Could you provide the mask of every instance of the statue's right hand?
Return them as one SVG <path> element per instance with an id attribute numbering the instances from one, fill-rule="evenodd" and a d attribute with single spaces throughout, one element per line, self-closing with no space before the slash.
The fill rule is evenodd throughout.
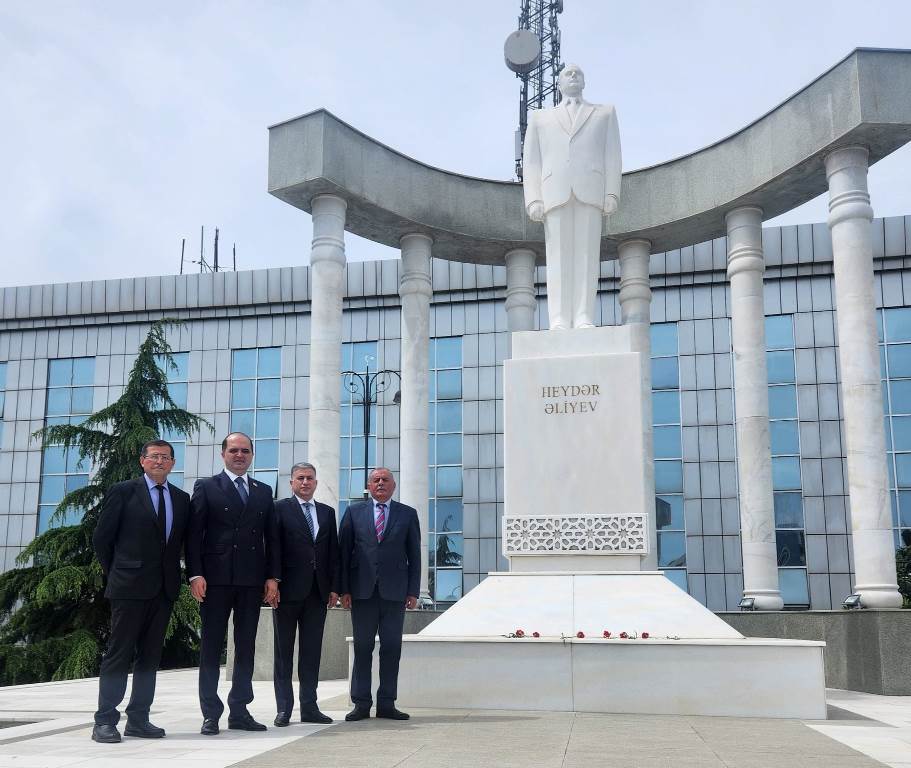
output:
<path id="1" fill-rule="evenodd" d="M 544 215 L 544 204 L 540 201 L 534 201 L 527 207 L 527 212 L 530 219 L 537 222 L 543 221 Z"/>
<path id="2" fill-rule="evenodd" d="M 204 577 L 201 576 L 190 581 L 190 587 L 192 595 L 199 603 L 203 602 L 206 594 L 206 581 Z"/>

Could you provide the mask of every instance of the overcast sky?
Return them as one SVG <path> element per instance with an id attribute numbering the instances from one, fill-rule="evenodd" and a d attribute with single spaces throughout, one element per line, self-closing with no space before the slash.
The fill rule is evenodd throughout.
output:
<path id="1" fill-rule="evenodd" d="M 308 263 L 310 217 L 266 193 L 268 125 L 323 106 L 365 133 L 427 164 L 480 177 L 511 178 L 519 83 L 503 64 L 503 42 L 516 26 L 519 0 L 341 0 L 270 2 L 160 0 L 156 2 L 3 0 L 0 10 L 0 286 L 178 272 L 181 238 L 186 237 L 188 257 L 198 257 L 200 226 L 205 225 L 209 256 L 213 229 L 218 225 L 223 258 L 236 242 L 240 269 Z M 617 105 L 626 171 L 692 152 L 745 126 L 837 63 L 855 47 L 911 47 L 911 3 L 907 0 L 826 0 L 721 0 L 717 2 L 566 0 L 561 20 L 563 61 L 579 63 L 586 72 L 586 99 Z M 870 183 L 875 215 L 911 214 L 911 144 L 871 168 Z M 348 259 L 394 256 L 394 251 L 347 235 Z M 824 221 L 824 201 L 816 200 L 773 223 Z"/>

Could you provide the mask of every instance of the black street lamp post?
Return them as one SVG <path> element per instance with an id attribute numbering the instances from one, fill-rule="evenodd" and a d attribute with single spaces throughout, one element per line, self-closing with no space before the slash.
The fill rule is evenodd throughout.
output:
<path id="1" fill-rule="evenodd" d="M 395 378 L 401 382 L 401 376 L 397 371 L 385 369 L 371 373 L 369 366 L 369 356 L 365 373 L 360 373 L 348 370 L 342 372 L 344 385 L 349 392 L 360 398 L 351 404 L 363 406 L 363 435 L 364 443 L 363 450 L 364 480 L 363 493 L 365 500 L 368 496 L 367 483 L 369 475 L 369 452 L 370 410 L 372 406 L 378 402 L 378 396 L 389 389 Z M 396 391 L 392 402 L 400 403 L 400 392 Z"/>

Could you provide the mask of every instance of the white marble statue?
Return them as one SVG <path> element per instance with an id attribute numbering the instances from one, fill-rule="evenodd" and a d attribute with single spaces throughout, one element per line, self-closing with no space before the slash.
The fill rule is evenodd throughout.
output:
<path id="1" fill-rule="evenodd" d="M 547 287 L 550 328 L 592 327 L 599 270 L 602 217 L 617 211 L 621 181 L 621 154 L 618 123 L 614 106 L 591 104 L 583 100 L 584 74 L 577 65 L 569 64 L 560 72 L 558 85 L 563 101 L 555 108 L 531 112 L 524 147 L 524 190 L 526 210 L 531 220 L 544 222 L 547 270 Z"/>

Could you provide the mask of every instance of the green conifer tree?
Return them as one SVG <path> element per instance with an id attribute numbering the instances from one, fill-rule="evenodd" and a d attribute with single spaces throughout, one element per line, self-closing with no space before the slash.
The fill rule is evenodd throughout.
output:
<path id="1" fill-rule="evenodd" d="M 176 369 L 165 333 L 176 322 L 165 318 L 154 323 L 141 346 L 120 398 L 78 424 L 49 425 L 33 434 L 43 446 L 58 445 L 78 451 L 80 461 L 91 460 L 94 472 L 90 484 L 66 494 L 56 509 L 50 523 L 63 523 L 69 512 L 85 510 L 81 520 L 74 525 L 51 527 L 32 541 L 17 558 L 18 567 L 0 575 L 0 685 L 96 676 L 110 630 L 109 602 L 103 597 L 103 576 L 93 552 L 92 540 L 105 492 L 112 484 L 140 476 L 141 470 L 138 460 L 143 444 L 164 435 L 192 435 L 202 426 L 213 427 L 205 420 L 178 407 L 168 392 L 166 371 Z M 199 616 L 197 605 L 185 584 L 175 605 L 167 635 L 162 666 L 190 665 L 197 660 Z"/>

